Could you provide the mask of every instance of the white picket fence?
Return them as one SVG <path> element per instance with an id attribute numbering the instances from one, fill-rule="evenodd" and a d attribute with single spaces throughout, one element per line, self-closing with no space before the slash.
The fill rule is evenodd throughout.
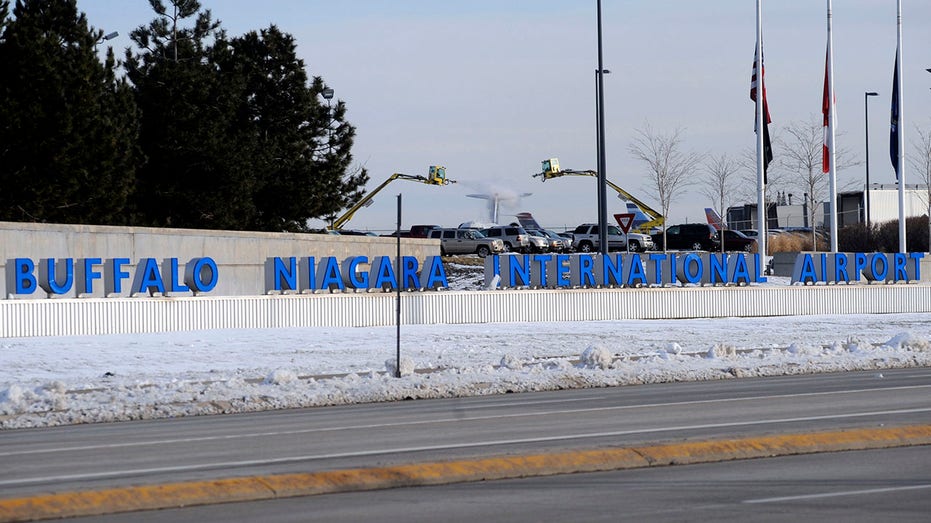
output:
<path id="1" fill-rule="evenodd" d="M 401 324 L 434 324 L 577 321 L 639 319 L 746 317 L 830 314 L 871 314 L 931 311 L 931 286 L 924 284 L 892 285 L 849 285 L 602 289 L 413 292 L 401 294 Z M 60 336 L 218 329 L 271 329 L 289 327 L 355 327 L 396 325 L 397 297 L 390 293 L 329 294 L 239 297 L 119 298 L 0 300 L 0 338 L 40 336 Z"/>

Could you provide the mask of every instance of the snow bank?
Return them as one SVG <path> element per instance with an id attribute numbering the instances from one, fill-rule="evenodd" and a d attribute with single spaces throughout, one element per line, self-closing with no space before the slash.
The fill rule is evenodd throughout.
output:
<path id="1" fill-rule="evenodd" d="M 0 429 L 228 413 L 425 398 L 454 397 L 586 387 L 623 386 L 651 383 L 861 370 L 931 365 L 931 323 L 924 314 L 875 316 L 549 323 L 541 324 L 407 326 L 402 335 L 401 379 L 395 378 L 396 329 L 302 329 L 223 331 L 150 335 L 9 339 L 0 344 Z"/>

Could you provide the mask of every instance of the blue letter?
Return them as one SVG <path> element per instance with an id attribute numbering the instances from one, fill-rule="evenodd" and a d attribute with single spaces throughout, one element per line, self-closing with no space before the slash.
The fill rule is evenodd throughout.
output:
<path id="1" fill-rule="evenodd" d="M 902 281 L 908 281 L 908 276 L 906 270 L 907 256 L 903 253 L 894 253 L 894 274 L 893 278 L 895 282 Z"/>
<path id="2" fill-rule="evenodd" d="M 114 258 L 110 260 L 111 268 L 111 281 L 110 286 L 107 290 L 107 294 L 120 294 L 122 291 L 122 281 L 130 277 L 130 272 L 122 270 L 123 266 L 130 264 L 130 259 L 126 258 Z"/>
<path id="3" fill-rule="evenodd" d="M 731 283 L 739 284 L 742 281 L 749 284 L 750 277 L 745 255 L 743 253 L 739 253 L 735 256 L 729 257 L 733 264 L 733 272 L 730 278 Z"/>
<path id="4" fill-rule="evenodd" d="M 358 272 L 358 265 L 362 263 L 368 263 L 368 258 L 365 256 L 355 256 L 344 261 L 344 280 L 348 281 L 353 288 L 360 289 L 364 289 L 368 288 L 369 276 L 368 272 Z"/>
<path id="5" fill-rule="evenodd" d="M 699 282 L 703 279 L 704 267 L 702 260 L 696 253 L 687 253 L 683 262 L 682 270 L 684 274 L 686 282 L 694 284 Z M 692 270 L 693 266 L 697 267 L 697 271 Z"/>
<path id="6" fill-rule="evenodd" d="M 509 261 L 509 278 L 512 286 L 528 286 L 530 281 L 529 255 L 512 255 Z"/>
<path id="7" fill-rule="evenodd" d="M 149 293 L 158 292 L 164 294 L 165 290 L 164 284 L 158 268 L 158 264 L 154 258 L 144 258 L 141 262 L 137 269 L 137 275 L 139 275 L 139 283 L 136 287 L 136 292 L 140 293 L 149 292 Z"/>
<path id="8" fill-rule="evenodd" d="M 173 293 L 186 292 L 190 291 L 190 288 L 179 283 L 178 274 L 178 258 L 169 258 L 169 270 L 171 278 L 170 281 L 169 291 Z"/>
<path id="9" fill-rule="evenodd" d="M 291 257 L 287 258 L 287 266 L 281 258 L 276 257 L 273 261 L 273 290 L 277 291 L 288 290 L 293 291 L 297 289 L 296 257 Z"/>
<path id="10" fill-rule="evenodd" d="M 417 258 L 412 256 L 404 256 L 402 259 L 402 284 L 403 288 L 419 288 L 419 279 L 417 273 L 419 263 Z"/>
<path id="11" fill-rule="evenodd" d="M 371 272 L 375 274 L 375 280 L 372 286 L 374 288 L 389 288 L 394 289 L 398 286 L 393 265 L 390 258 L 386 256 L 375 257 L 373 264 L 374 267 Z"/>
<path id="12" fill-rule="evenodd" d="M 713 284 L 721 282 L 726 283 L 727 281 L 727 253 L 721 253 L 720 256 L 714 253 L 709 254 L 710 266 L 710 283 Z"/>
<path id="13" fill-rule="evenodd" d="M 556 256 L 555 268 L 556 284 L 557 287 L 567 287 L 571 284 L 569 278 L 566 276 L 569 270 L 567 263 L 570 257 L 569 255 L 561 254 Z"/>
<path id="14" fill-rule="evenodd" d="M 847 269 L 848 263 L 848 258 L 846 254 L 842 253 L 838 253 L 835 255 L 834 264 L 835 280 L 838 282 L 843 281 L 849 284 L 850 280 Z"/>
<path id="15" fill-rule="evenodd" d="M 441 257 L 437 256 L 428 256 L 425 261 L 424 268 L 421 272 L 420 281 L 420 287 L 428 289 L 438 287 L 448 287 L 448 283 Z"/>
<path id="16" fill-rule="evenodd" d="M 74 282 L 74 260 L 66 257 L 65 262 L 65 281 L 61 285 L 57 281 L 57 272 L 55 259 L 50 259 L 42 260 L 46 267 L 44 275 L 40 280 L 40 284 L 49 294 L 64 294 L 71 290 Z"/>
<path id="17" fill-rule="evenodd" d="M 913 261 L 913 266 L 914 270 L 913 281 L 920 281 L 920 260 L 924 257 L 924 253 L 910 253 L 909 256 Z"/>
<path id="18" fill-rule="evenodd" d="M 800 275 L 798 281 L 805 283 L 809 282 L 814 283 L 818 280 L 812 258 L 810 254 L 806 253 L 803 258 L 803 263 Z"/>
<path id="19" fill-rule="evenodd" d="M 322 272 L 321 276 L 319 277 L 321 289 L 330 289 L 334 287 L 340 290 L 346 289 L 340 273 L 338 261 L 333 257 L 325 257 L 325 264 L 318 269 Z"/>
<path id="20" fill-rule="evenodd" d="M 754 272 L 754 282 L 760 283 L 764 283 L 768 281 L 766 277 L 761 276 L 761 257 L 759 253 L 754 253 L 754 266 L 755 264 Z"/>
<path id="21" fill-rule="evenodd" d="M 633 286 L 635 280 L 639 280 L 641 285 L 647 284 L 646 277 L 641 259 L 638 254 L 632 254 L 630 257 L 630 271 L 627 283 L 629 286 Z"/>
<path id="22" fill-rule="evenodd" d="M 531 277 L 534 284 L 544 288 L 547 287 L 547 281 L 546 266 L 552 259 L 554 255 L 548 254 L 532 255 L 532 260 L 536 264 L 531 272 Z"/>
<path id="23" fill-rule="evenodd" d="M 882 253 L 876 253 L 872 255 L 870 262 L 870 270 L 874 280 L 886 281 L 888 274 L 889 265 L 887 257 Z M 881 261 L 882 268 L 881 272 L 877 270 L 877 261 Z"/>
<path id="24" fill-rule="evenodd" d="M 613 256 L 611 255 L 601 256 L 602 263 L 603 283 L 604 286 L 615 285 L 623 285 L 623 257 L 618 254 Z"/>
<path id="25" fill-rule="evenodd" d="M 594 259 L 589 255 L 583 255 L 579 257 L 579 282 L 580 286 L 585 286 L 587 281 L 587 285 L 594 287 L 596 285 L 593 268 L 594 268 Z"/>
<path id="26" fill-rule="evenodd" d="M 192 259 L 186 266 L 185 277 L 185 281 L 190 288 L 194 293 L 205 292 L 209 292 L 217 285 L 219 276 L 218 268 L 215 261 L 209 257 Z M 203 275 L 204 269 L 208 269 L 210 274 L 210 279 L 205 281 Z"/>
<path id="27" fill-rule="evenodd" d="M 865 253 L 854 253 L 854 281 L 860 281 L 861 277 L 862 271 L 867 268 L 868 258 Z"/>
<path id="28" fill-rule="evenodd" d="M 93 280 L 102 278 L 102 273 L 94 269 L 94 266 L 102 264 L 102 260 L 99 258 L 86 258 L 81 261 L 83 268 L 83 277 L 80 283 L 78 293 L 81 294 L 93 294 Z"/>
<path id="29" fill-rule="evenodd" d="M 34 263 L 31 259 L 21 258 L 16 258 L 14 261 L 15 294 L 31 294 L 35 292 L 36 288 L 36 280 L 33 274 L 35 267 Z"/>
<path id="30" fill-rule="evenodd" d="M 662 272 L 662 262 L 667 258 L 667 254 L 650 254 L 649 257 L 654 263 L 654 268 L 655 274 L 654 279 L 654 283 L 659 285 L 663 285 Z"/>

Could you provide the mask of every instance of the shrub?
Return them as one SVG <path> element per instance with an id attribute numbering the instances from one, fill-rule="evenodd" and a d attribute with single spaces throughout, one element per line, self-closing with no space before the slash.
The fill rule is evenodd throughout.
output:
<path id="1" fill-rule="evenodd" d="M 874 225 L 868 231 L 865 224 L 859 223 L 845 227 L 838 232 L 838 249 L 843 252 L 898 252 L 899 246 L 898 219 Z M 908 252 L 928 252 L 928 216 L 906 218 L 906 241 Z"/>

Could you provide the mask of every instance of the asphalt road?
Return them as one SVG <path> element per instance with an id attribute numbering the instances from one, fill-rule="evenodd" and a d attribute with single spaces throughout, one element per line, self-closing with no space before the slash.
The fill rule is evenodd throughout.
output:
<path id="1" fill-rule="evenodd" d="M 931 419 L 931 369 L 911 369 L 651 385 L 307 409 L 250 414 L 48 428 L 0 432 L 0 497 L 25 496 L 35 493 L 292 472 L 308 472 L 508 454 L 539 453 L 571 449 L 876 426 L 930 423 Z"/>
<path id="2" fill-rule="evenodd" d="M 678 522 L 685 521 L 743 522 L 748 521 L 835 521 L 872 523 L 877 521 L 926 522 L 931 511 L 931 447 L 910 447 L 879 450 L 831 453 L 708 464 L 571 475 L 329 495 L 124 514 L 92 519 L 101 522 L 126 522 L 131 523 L 261 521 L 271 523 L 318 521 L 334 522 L 381 521 L 472 523 L 479 521 L 534 523 L 541 521 L 609 522 L 626 521 Z"/>

